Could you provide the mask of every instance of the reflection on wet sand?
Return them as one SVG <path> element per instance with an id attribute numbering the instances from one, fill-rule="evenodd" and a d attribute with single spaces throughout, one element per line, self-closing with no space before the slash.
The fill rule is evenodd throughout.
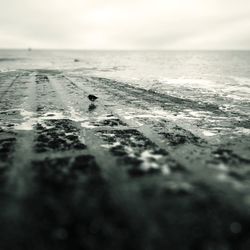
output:
<path id="1" fill-rule="evenodd" d="M 91 103 L 88 108 L 89 113 L 90 112 L 94 111 L 97 107 L 94 103 Z"/>

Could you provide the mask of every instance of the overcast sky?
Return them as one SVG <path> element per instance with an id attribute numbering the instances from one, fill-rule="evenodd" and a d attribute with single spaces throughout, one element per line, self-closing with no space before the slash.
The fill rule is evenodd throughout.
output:
<path id="1" fill-rule="evenodd" d="M 250 0 L 0 0 L 0 48 L 54 48 L 61 49 L 65 48 L 82 49 L 250 49 Z"/>

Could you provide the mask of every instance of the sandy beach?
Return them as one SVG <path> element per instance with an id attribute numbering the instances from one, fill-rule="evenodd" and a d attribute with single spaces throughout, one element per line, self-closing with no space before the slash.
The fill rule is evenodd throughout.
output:
<path id="1" fill-rule="evenodd" d="M 0 177 L 1 181 L 0 204 L 1 208 L 0 219 L 0 249 L 8 250 L 34 249 L 38 250 L 87 249 L 130 249 L 223 250 L 245 250 L 250 248 L 250 209 L 250 153 L 250 124 L 248 114 L 243 112 L 248 109 L 247 102 L 242 101 L 242 110 L 233 110 L 224 105 L 220 105 L 220 99 L 215 103 L 173 94 L 144 88 L 107 77 L 96 76 L 88 71 L 85 75 L 69 70 L 43 68 L 4 71 L 0 73 Z M 93 103 L 88 100 L 89 93 L 98 96 L 98 100 Z"/>

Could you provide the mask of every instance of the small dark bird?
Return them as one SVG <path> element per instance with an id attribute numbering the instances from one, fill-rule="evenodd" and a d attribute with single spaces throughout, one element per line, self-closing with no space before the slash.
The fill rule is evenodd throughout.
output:
<path id="1" fill-rule="evenodd" d="M 88 95 L 88 99 L 92 102 L 93 102 L 97 99 L 99 98 L 94 95 Z"/>

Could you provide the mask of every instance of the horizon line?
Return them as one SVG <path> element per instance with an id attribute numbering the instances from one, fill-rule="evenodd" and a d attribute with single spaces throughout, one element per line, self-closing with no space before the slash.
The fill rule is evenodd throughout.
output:
<path id="1" fill-rule="evenodd" d="M 95 49 L 77 48 L 38 48 L 28 47 L 26 48 L 0 48 L 0 50 L 26 50 L 32 52 L 32 51 L 36 51 L 43 50 L 41 51 L 52 50 L 61 51 L 65 50 L 72 51 L 126 51 L 124 52 L 129 51 L 250 51 L 250 47 L 249 49 L 226 49 Z"/>

